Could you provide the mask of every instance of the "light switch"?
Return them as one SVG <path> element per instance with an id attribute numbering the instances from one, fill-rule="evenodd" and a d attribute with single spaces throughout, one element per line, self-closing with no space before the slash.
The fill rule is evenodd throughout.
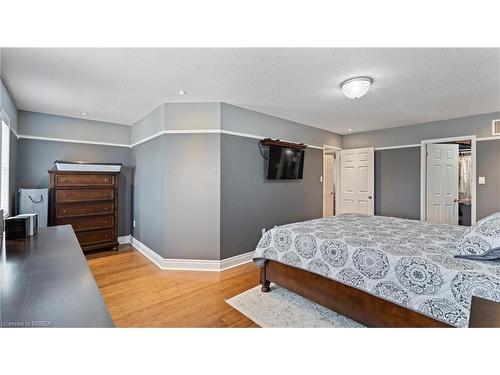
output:
<path id="1" fill-rule="evenodd" d="M 482 185 L 486 184 L 486 178 L 484 177 L 480 177 L 478 178 L 478 182 L 481 186 Z"/>

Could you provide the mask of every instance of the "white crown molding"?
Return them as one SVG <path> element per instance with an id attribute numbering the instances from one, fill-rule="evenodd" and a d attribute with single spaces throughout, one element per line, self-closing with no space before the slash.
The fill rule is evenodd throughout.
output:
<path id="1" fill-rule="evenodd" d="M 396 149 L 409 148 L 418 147 L 422 146 L 419 144 L 409 144 L 409 145 L 391 146 L 383 147 L 379 147 L 373 149 L 376 151 L 385 150 Z"/>
<path id="2" fill-rule="evenodd" d="M 270 138 L 269 136 L 265 136 L 246 133 L 238 132 L 222 129 L 219 132 L 222 134 L 238 136 L 247 138 L 258 139 Z M 308 144 L 305 145 L 310 148 L 319 149 L 323 150 L 324 148 L 323 146 L 319 146 Z M 284 139 L 280 139 L 285 142 L 295 143 L 295 141 L 288 140 Z M 330 147 L 337 147 L 335 146 L 327 146 Z"/>
<path id="3" fill-rule="evenodd" d="M 158 137 L 165 134 L 216 134 L 220 133 L 220 129 L 180 129 L 178 130 L 163 130 L 145 138 L 136 142 L 131 144 L 130 148 L 136 147 L 136 146 Z"/>
<path id="4" fill-rule="evenodd" d="M 221 129 L 190 129 L 168 130 L 163 130 L 134 143 L 130 144 L 122 144 L 92 141 L 86 141 L 82 140 L 46 137 L 18 134 L 12 129 L 18 139 L 27 139 L 48 141 L 72 143 L 88 144 L 108 146 L 132 148 L 165 134 L 224 134 L 255 139 L 260 139 L 269 138 L 269 137 L 246 133 L 237 132 Z M 324 146 L 319 146 L 307 144 L 305 145 L 310 148 L 323 150 Z M 338 147 L 326 145 L 330 149 L 338 149 Z M 286 142 L 295 142 L 288 140 L 282 140 Z"/>
<path id="5" fill-rule="evenodd" d="M 481 141 L 496 140 L 500 140 L 500 135 L 496 136 L 494 136 L 480 137 L 476 138 L 476 141 Z"/>
<path id="6" fill-rule="evenodd" d="M 141 140 L 137 142 L 130 144 L 130 148 L 132 148 L 136 146 L 146 142 L 155 138 L 162 135 L 163 133 L 161 130 L 160 132 L 156 133 Z"/>
<path id="7" fill-rule="evenodd" d="M 129 243 L 162 270 L 178 270 L 201 271 L 207 271 L 218 272 L 244 264 L 252 261 L 254 252 L 253 251 L 222 260 L 206 260 L 184 259 L 176 259 L 164 258 L 159 255 L 137 239 L 130 235 L 128 236 L 119 237 L 119 243 Z"/>
<path id="8" fill-rule="evenodd" d="M 18 139 L 21 137 L 19 135 L 14 128 L 10 126 L 10 129 L 12 133 L 13 133 L 17 140 Z"/>
<path id="9" fill-rule="evenodd" d="M 382 147 L 377 147 L 376 146 L 375 151 L 386 150 L 395 149 L 408 148 L 417 147 L 421 147 L 421 144 L 409 144 L 407 145 L 392 146 Z M 500 135 L 495 136 L 477 137 L 476 140 L 477 142 L 481 141 L 496 140 L 500 140 Z M 472 136 L 457 137 L 459 138 L 470 139 L 475 136 L 472 135 Z M 452 137 L 453 138 L 445 138 L 438 140 L 441 141 L 447 141 L 451 139 L 456 139 Z M 422 142 L 428 142 L 428 140 L 426 140 Z"/>
<path id="10" fill-rule="evenodd" d="M 10 129 L 18 139 L 27 139 L 72 143 L 88 144 L 108 146 L 132 148 L 165 134 L 223 134 L 255 139 L 263 139 L 268 137 L 254 134 L 244 133 L 221 129 L 191 129 L 169 130 L 163 130 L 141 140 L 131 144 L 121 144 L 92 141 L 87 141 L 72 139 L 34 136 L 18 134 L 11 126 Z M 373 148 L 376 151 L 380 151 L 384 150 L 408 148 L 420 147 L 422 144 L 408 144 L 402 145 Z M 321 146 L 306 144 L 310 148 L 323 150 L 326 149 L 342 149 L 336 146 L 327 145 Z M 488 136 L 486 137 L 477 137 L 476 141 L 500 140 L 500 136 Z M 440 141 L 445 141 L 452 138 L 444 138 Z M 286 142 L 295 142 L 288 140 L 282 140 Z M 473 136 L 466 136 L 464 138 L 469 138 Z M 422 141 L 426 142 L 427 140 Z"/>
<path id="11" fill-rule="evenodd" d="M 118 147 L 132 148 L 165 134 L 224 134 L 255 139 L 263 139 L 269 137 L 220 129 L 203 129 L 167 130 L 161 131 L 132 144 L 121 144 L 104 142 L 69 139 L 35 136 L 19 134 L 11 127 L 10 128 L 17 139 L 25 139 L 49 141 L 70 143 L 74 143 L 98 145 Z M 375 151 L 394 149 L 417 147 L 422 146 L 419 144 L 407 144 L 409 145 L 404 145 L 381 147 L 376 147 Z M 336 149 L 340 150 L 340 147 L 327 145 L 321 146 L 306 144 L 310 148 L 323 150 L 326 149 Z M 500 139 L 500 136 L 491 136 L 487 137 L 478 137 L 477 141 L 495 140 Z M 282 140 L 286 142 L 293 142 L 295 141 Z"/>
<path id="12" fill-rule="evenodd" d="M 164 130 L 156 133 L 143 139 L 131 144 L 130 147 L 132 148 L 136 146 L 158 137 L 165 134 L 223 134 L 236 136 L 254 139 L 259 139 L 270 138 L 265 136 L 247 133 L 233 131 L 229 130 L 221 129 L 181 129 L 177 130 L 171 129 L 173 130 Z M 325 147 L 307 144 L 306 146 L 311 148 L 318 149 L 322 149 Z M 339 147 L 333 146 L 328 146 L 328 147 L 337 149 Z M 295 142 L 288 140 L 282 140 L 288 142 Z"/>
<path id="13" fill-rule="evenodd" d="M 126 144 L 109 143 L 105 142 L 92 141 L 88 141 L 72 139 L 57 138 L 49 137 L 45 137 L 26 135 L 19 134 L 17 139 L 25 139 L 38 140 L 58 142 L 73 143 L 86 144 L 99 145 L 108 146 L 121 147 L 130 148 L 130 145 Z"/>

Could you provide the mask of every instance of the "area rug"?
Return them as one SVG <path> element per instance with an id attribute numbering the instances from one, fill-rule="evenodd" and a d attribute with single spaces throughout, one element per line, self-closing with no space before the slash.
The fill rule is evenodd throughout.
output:
<path id="1" fill-rule="evenodd" d="M 290 291 L 282 287 L 272 284 L 270 293 L 262 293 L 259 286 L 253 288 L 231 298 L 225 301 L 230 305 L 237 310 L 262 327 L 269 328 L 357 328 L 364 326 L 346 317 L 324 307 Z"/>

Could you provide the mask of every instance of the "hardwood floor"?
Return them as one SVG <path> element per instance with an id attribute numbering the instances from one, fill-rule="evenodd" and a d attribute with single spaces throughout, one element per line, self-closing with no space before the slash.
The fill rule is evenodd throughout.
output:
<path id="1" fill-rule="evenodd" d="M 87 260 L 114 322 L 117 327 L 258 327 L 255 323 L 227 304 L 225 300 L 259 284 L 259 270 L 252 262 L 221 272 L 181 271 L 161 270 L 129 245 L 122 245 L 119 251 L 88 255 Z"/>

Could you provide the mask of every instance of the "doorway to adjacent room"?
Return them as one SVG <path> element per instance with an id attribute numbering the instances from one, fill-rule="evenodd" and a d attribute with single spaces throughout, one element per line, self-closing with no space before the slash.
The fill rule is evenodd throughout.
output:
<path id="1" fill-rule="evenodd" d="M 421 220 L 437 223 L 470 226 L 476 222 L 476 136 L 471 136 L 422 141 L 421 158 Z"/>
<path id="2" fill-rule="evenodd" d="M 336 192 L 339 185 L 339 165 L 340 157 L 339 159 L 340 149 L 330 146 L 324 146 L 323 157 L 323 174 L 322 178 L 323 186 L 323 217 L 332 216 L 337 215 L 339 198 Z"/>

